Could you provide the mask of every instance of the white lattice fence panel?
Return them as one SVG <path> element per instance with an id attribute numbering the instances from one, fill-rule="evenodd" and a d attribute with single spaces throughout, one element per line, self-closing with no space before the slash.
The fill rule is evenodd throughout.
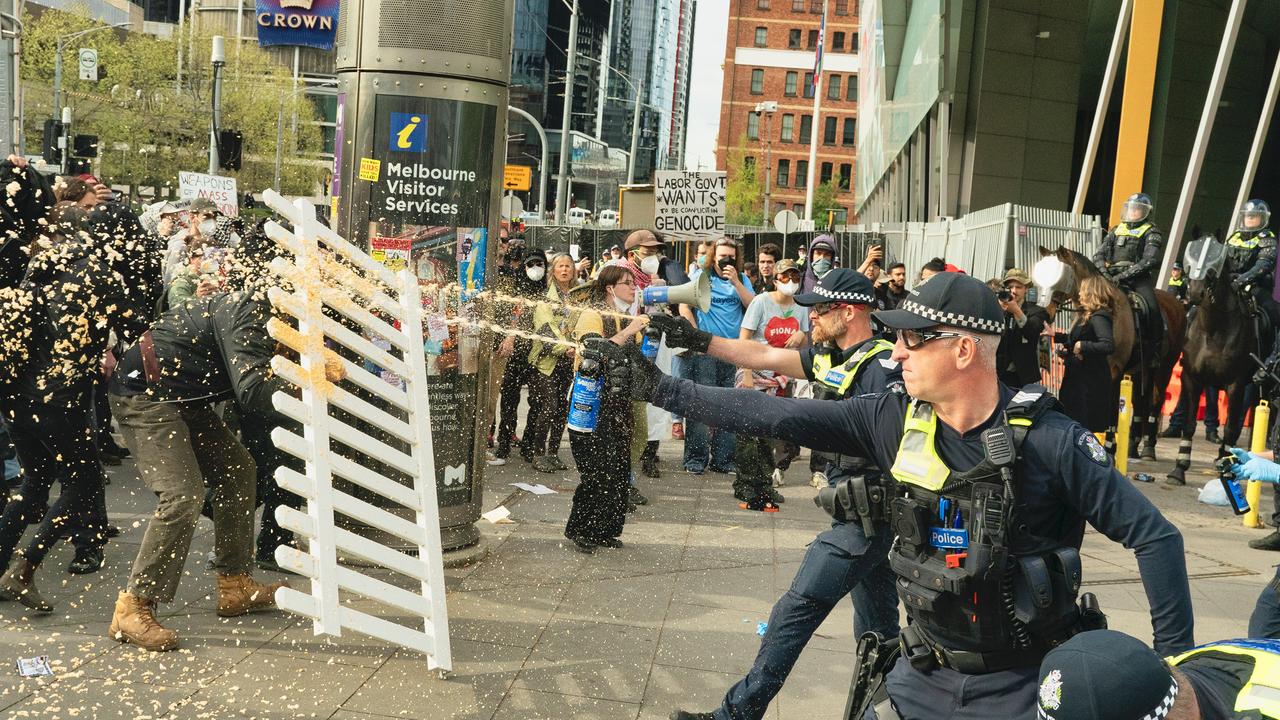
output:
<path id="1" fill-rule="evenodd" d="M 396 274 L 319 222 L 313 205 L 300 200 L 291 204 L 270 189 L 263 194 L 266 204 L 290 222 L 293 232 L 272 221 L 266 233 L 293 258 L 275 257 L 270 268 L 293 289 L 272 288 L 268 296 L 278 311 L 296 320 L 296 329 L 276 318 L 268 324 L 270 335 L 299 354 L 298 363 L 277 354 L 271 367 L 302 390 L 299 397 L 277 392 L 272 401 L 279 412 L 301 424 L 302 434 L 276 427 L 271 436 L 277 447 L 305 462 L 305 474 L 282 466 L 275 472 L 279 486 L 306 499 L 306 512 L 282 506 L 275 513 L 281 525 L 306 539 L 306 553 L 282 545 L 275 551 L 278 563 L 310 579 L 310 592 L 282 587 L 275 597 L 280 608 L 312 619 L 315 634 L 341 635 L 344 628 L 425 653 L 429 668 L 452 669 L 423 340 L 423 320 L 417 280 L 407 269 Z M 417 549 L 416 557 L 340 527 L 338 514 L 386 533 Z M 360 558 L 406 581 L 393 583 L 338 563 L 339 554 Z M 394 621 L 339 601 L 351 594 L 391 607 Z M 336 345 L 403 380 L 400 387 L 332 351 Z M 333 486 L 337 477 L 381 499 L 373 503 Z M 341 385 L 326 380 L 326 363 L 344 370 Z M 364 462 L 335 451 L 335 445 L 353 449 L 375 462 Z M 412 616 L 413 627 L 397 621 Z"/>

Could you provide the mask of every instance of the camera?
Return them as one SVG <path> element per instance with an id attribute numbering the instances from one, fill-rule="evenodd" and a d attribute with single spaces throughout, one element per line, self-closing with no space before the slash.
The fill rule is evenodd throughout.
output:
<path id="1" fill-rule="evenodd" d="M 996 294 L 998 300 L 1002 302 L 1007 302 L 1012 300 L 1013 296 L 1011 291 L 1007 289 L 1001 289 Z"/>

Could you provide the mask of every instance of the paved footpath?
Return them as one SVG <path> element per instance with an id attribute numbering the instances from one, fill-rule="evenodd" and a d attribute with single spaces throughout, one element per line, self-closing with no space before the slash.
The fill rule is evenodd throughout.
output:
<path id="1" fill-rule="evenodd" d="M 546 496 L 523 495 L 511 508 L 515 524 L 481 525 L 492 554 L 483 562 L 447 572 L 455 670 L 446 681 L 427 671 L 424 658 L 361 636 L 314 637 L 310 625 L 279 611 L 226 620 L 216 618 L 213 578 L 203 565 L 213 537 L 207 520 L 203 520 L 176 602 L 161 609 L 164 623 L 181 633 L 182 650 L 158 656 L 110 641 L 105 633 L 116 594 L 123 584 L 154 501 L 136 478 L 131 463 L 112 469 L 108 497 L 113 520 L 126 531 L 107 548 L 107 567 L 91 577 L 64 574 L 72 550 L 65 544 L 50 555 L 37 583 L 58 610 L 50 616 L 30 617 L 15 603 L 0 603 L 0 718 L 330 718 L 345 720 L 404 718 L 510 720 L 533 718 L 664 719 L 673 708 L 710 709 L 749 666 L 758 646 L 757 626 L 790 582 L 810 540 L 828 524 L 814 504 L 801 461 L 788 474 L 782 513 L 762 514 L 738 510 L 727 475 L 694 476 L 673 470 L 679 443 L 664 443 L 664 477 L 641 484 L 653 502 L 630 517 L 623 537 L 628 547 L 585 556 L 572 550 L 561 535 L 576 474 L 539 475 L 518 459 L 489 473 L 486 510 L 508 496 L 514 481 L 545 482 L 560 493 Z M 1184 532 L 1200 641 L 1242 635 L 1249 613 L 1280 555 L 1249 550 L 1244 543 L 1261 531 L 1245 530 L 1229 511 L 1196 503 L 1197 488 L 1209 479 L 1203 441 L 1187 488 L 1137 484 Z M 768 716 L 804 720 L 837 717 L 843 707 L 852 661 L 851 607 L 846 599 L 819 631 Z M 1099 596 L 1113 627 L 1150 641 L 1147 603 L 1131 552 L 1090 530 L 1085 543 L 1085 586 Z M 52 678 L 21 679 L 13 667 L 14 660 L 47 654 L 56 673 Z M 1163 476 L 1169 461 L 1131 466 Z M 1162 441 L 1161 457 L 1172 458 L 1175 441 Z M 353 604 L 372 611 L 371 601 L 356 599 Z M 1265 490 L 1263 506 L 1270 515 L 1270 490 Z"/>

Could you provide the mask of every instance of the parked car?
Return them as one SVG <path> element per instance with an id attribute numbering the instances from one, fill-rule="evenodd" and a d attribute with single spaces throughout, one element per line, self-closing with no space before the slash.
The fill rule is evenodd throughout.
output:
<path id="1" fill-rule="evenodd" d="M 531 211 L 526 211 L 521 213 L 520 213 L 517 219 L 525 225 L 533 225 L 542 224 L 542 218 L 540 213 Z"/>
<path id="2" fill-rule="evenodd" d="M 600 227 L 616 227 L 618 224 L 618 214 L 617 210 L 607 209 L 601 211 L 598 215 L 597 225 Z"/>
<path id="3" fill-rule="evenodd" d="M 569 225 L 585 225 L 591 223 L 592 214 L 588 209 L 574 207 L 568 210 L 566 218 Z"/>

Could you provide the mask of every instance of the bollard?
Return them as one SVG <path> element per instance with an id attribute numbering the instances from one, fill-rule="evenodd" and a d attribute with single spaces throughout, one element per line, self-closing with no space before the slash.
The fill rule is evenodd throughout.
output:
<path id="1" fill-rule="evenodd" d="M 1250 450 L 1255 453 L 1262 453 L 1266 451 L 1266 440 L 1270 409 L 1268 401 L 1262 400 L 1256 407 L 1253 414 L 1251 443 Z M 1248 481 L 1246 496 L 1250 509 L 1242 518 L 1243 525 L 1247 528 L 1260 529 L 1266 527 L 1259 519 L 1258 509 L 1261 493 L 1261 483 L 1257 481 Z"/>
<path id="2" fill-rule="evenodd" d="M 1127 474 L 1127 465 L 1129 450 L 1129 439 L 1133 410 L 1132 406 L 1133 384 L 1131 376 L 1125 375 L 1120 384 L 1120 394 L 1117 420 L 1115 464 L 1118 471 L 1122 474 Z"/>

